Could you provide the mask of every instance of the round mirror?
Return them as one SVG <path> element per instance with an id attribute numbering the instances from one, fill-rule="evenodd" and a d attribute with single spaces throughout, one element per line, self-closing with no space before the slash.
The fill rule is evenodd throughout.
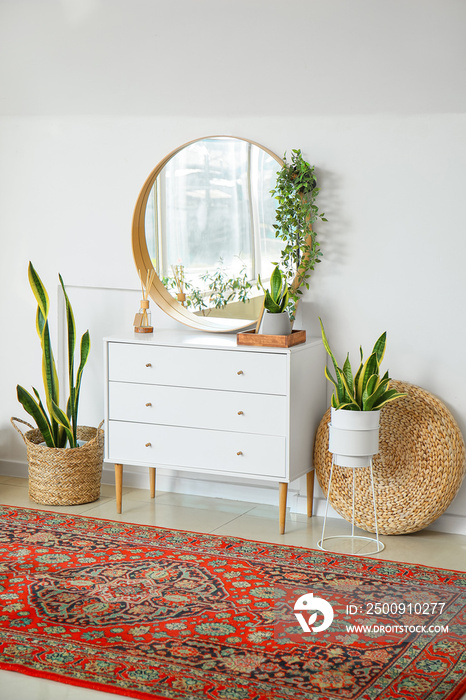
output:
<path id="1" fill-rule="evenodd" d="M 193 141 L 180 147 L 165 157 L 147 178 L 137 201 L 133 219 L 132 239 L 135 262 L 142 279 L 146 280 L 148 271 L 156 270 L 150 296 L 164 311 L 177 320 L 193 328 L 217 332 L 229 332 L 247 328 L 256 323 L 262 309 L 263 294 L 257 285 L 259 276 L 264 281 L 270 277 L 274 263 L 278 262 L 283 242 L 276 238 L 274 229 L 276 201 L 270 193 L 276 182 L 276 174 L 284 162 L 269 150 L 249 140 L 226 136 L 214 136 Z"/>

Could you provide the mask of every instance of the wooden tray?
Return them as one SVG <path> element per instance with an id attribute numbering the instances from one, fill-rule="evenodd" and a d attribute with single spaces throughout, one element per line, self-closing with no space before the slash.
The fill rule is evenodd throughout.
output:
<path id="1" fill-rule="evenodd" d="M 287 335 L 273 335 L 257 334 L 254 330 L 240 333 L 237 334 L 237 345 L 259 346 L 282 347 L 289 347 L 306 342 L 306 330 L 293 330 L 291 334 Z"/>

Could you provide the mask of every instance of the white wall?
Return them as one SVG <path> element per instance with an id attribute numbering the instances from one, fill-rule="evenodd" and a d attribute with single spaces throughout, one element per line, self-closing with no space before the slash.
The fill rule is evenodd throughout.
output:
<path id="1" fill-rule="evenodd" d="M 133 206 L 147 174 L 166 153 L 183 142 L 208 134 L 233 134 L 259 141 L 279 154 L 298 146 L 316 167 L 321 191 L 320 204 L 330 222 L 319 226 L 324 256 L 302 310 L 302 321 L 310 333 L 318 330 L 317 315 L 322 315 L 332 344 L 340 356 L 348 350 L 356 360 L 360 343 L 368 350 L 381 331 L 388 330 L 387 366 L 392 376 L 420 385 L 440 396 L 466 431 L 466 376 L 461 364 L 466 335 L 461 315 L 466 293 L 463 201 L 466 182 L 466 96 L 464 88 L 466 5 L 458 0 L 401 0 L 389 3 L 371 0 L 288 1 L 231 0 L 54 0 L 0 0 L 0 329 L 0 471 L 20 469 L 25 459 L 24 448 L 8 422 L 11 415 L 22 415 L 15 393 L 16 383 L 41 386 L 40 355 L 34 325 L 35 306 L 27 281 L 27 262 L 31 258 L 55 299 L 58 270 L 74 295 L 78 326 L 93 330 L 93 354 L 85 379 L 81 422 L 94 423 L 101 414 L 102 392 L 100 336 L 129 326 L 138 283 L 131 252 L 130 231 Z M 466 533 L 466 487 L 437 526 Z M 235 496 L 248 500 L 260 492 L 238 484 Z M 170 487 L 194 489 L 196 484 L 170 480 Z M 291 502 L 301 508 L 298 483 Z M 158 325 L 171 323 L 158 313 Z"/>

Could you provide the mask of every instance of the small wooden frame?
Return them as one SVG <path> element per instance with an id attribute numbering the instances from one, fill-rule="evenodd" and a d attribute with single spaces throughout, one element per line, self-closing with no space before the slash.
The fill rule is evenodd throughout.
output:
<path id="1" fill-rule="evenodd" d="M 275 335 L 257 334 L 254 330 L 238 333 L 237 336 L 237 345 L 259 346 L 282 347 L 291 347 L 298 344 L 304 343 L 306 340 L 306 330 L 294 330 L 288 335 Z"/>

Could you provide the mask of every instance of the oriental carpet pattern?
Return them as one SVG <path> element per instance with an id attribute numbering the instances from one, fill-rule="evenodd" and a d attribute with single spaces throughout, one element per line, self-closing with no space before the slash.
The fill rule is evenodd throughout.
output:
<path id="1" fill-rule="evenodd" d="M 364 558 L 353 558 L 297 547 L 279 545 L 4 506 L 0 506 L 0 668 L 142 699 L 207 700 L 387 700 L 395 698 L 441 700 L 457 700 L 466 691 L 465 642 L 466 573 Z M 308 631 L 303 630 L 293 609 L 296 599 L 311 596 L 312 605 L 303 612 Z M 322 599 L 333 607 L 334 619 L 326 630 L 319 631 L 322 621 Z"/>

